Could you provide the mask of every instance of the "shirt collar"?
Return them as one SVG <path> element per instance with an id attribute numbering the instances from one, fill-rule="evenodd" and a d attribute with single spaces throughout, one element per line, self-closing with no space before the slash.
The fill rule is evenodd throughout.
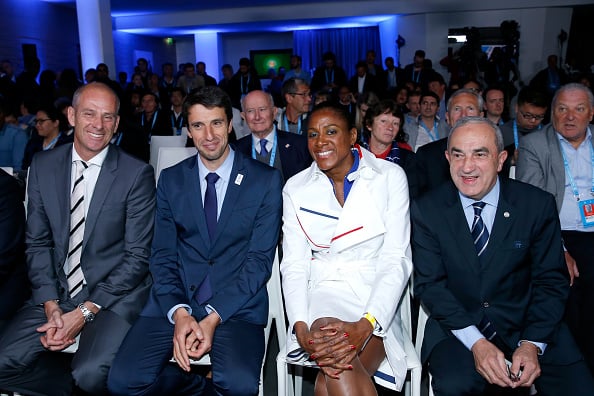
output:
<path id="1" fill-rule="evenodd" d="M 206 168 L 201 159 L 199 154 L 197 154 L 197 160 L 199 177 L 201 181 L 205 179 L 206 175 L 212 172 L 216 172 L 218 176 L 222 179 L 227 182 L 230 180 L 235 154 L 233 149 L 229 146 L 230 150 L 229 154 L 225 160 L 218 169 L 212 171 Z"/>
<path id="2" fill-rule="evenodd" d="M 580 145 L 581 148 L 586 142 L 590 142 L 592 137 L 592 134 L 589 126 L 586 130 L 586 135 L 584 140 Z M 560 142 L 567 144 L 572 144 L 558 132 L 555 130 L 557 136 Z"/>
<path id="3" fill-rule="evenodd" d="M 271 132 L 264 137 L 268 142 L 272 142 L 276 133 L 276 126 L 274 123 Z M 258 145 L 261 138 L 257 137 L 254 133 L 251 134 L 254 145 Z"/>
<path id="4" fill-rule="evenodd" d="M 89 160 L 85 161 L 80 157 L 76 150 L 75 146 L 73 144 L 72 155 L 72 163 L 73 163 L 78 160 L 83 161 L 88 165 L 95 165 L 99 167 L 101 167 L 107 155 L 109 149 L 109 145 L 107 146 L 101 151 Z"/>
<path id="5" fill-rule="evenodd" d="M 480 201 L 484 202 L 488 205 L 493 206 L 491 207 L 497 208 L 500 192 L 500 183 L 498 177 L 494 186 Z M 478 201 L 465 196 L 459 192 L 460 199 L 462 204 L 462 207 L 466 209 L 466 208 L 470 206 L 474 203 Z"/>

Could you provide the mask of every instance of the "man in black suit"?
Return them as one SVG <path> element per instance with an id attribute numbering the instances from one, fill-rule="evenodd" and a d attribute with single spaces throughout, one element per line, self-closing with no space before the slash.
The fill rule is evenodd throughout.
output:
<path id="1" fill-rule="evenodd" d="M 10 322 L 0 340 L 0 388 L 30 395 L 71 395 L 73 382 L 87 394 L 107 395 L 107 374 L 112 361 L 126 333 L 140 312 L 148 296 L 151 285 L 148 262 L 153 231 L 155 199 L 154 173 L 152 167 L 128 155 L 110 143 L 118 124 L 119 101 L 115 93 L 105 84 L 95 82 L 79 88 L 74 95 L 73 104 L 68 110 L 68 120 L 74 127 L 74 143 L 36 154 L 29 169 L 28 190 L 27 246 L 26 255 L 29 278 L 32 285 L 32 297 Z M 63 354 L 51 353 L 66 349 L 76 342 L 78 346 L 70 368 L 60 369 L 53 361 Z"/>
<path id="2" fill-rule="evenodd" d="M 277 110 L 270 95 L 262 91 L 258 90 L 249 93 L 242 101 L 242 115 L 252 133 L 242 138 L 235 143 L 236 149 L 244 154 L 281 170 L 284 181 L 309 166 L 312 160 L 307 147 L 307 140 L 305 136 L 291 133 L 278 129 L 274 123 Z M 261 149 L 264 145 L 265 150 Z"/>
<path id="3" fill-rule="evenodd" d="M 0 334 L 6 323 L 21 306 L 30 294 L 30 288 L 27 275 L 24 251 L 25 219 L 22 191 L 16 179 L 4 171 L 0 170 L 0 217 Z"/>
<path id="4" fill-rule="evenodd" d="M 413 228 L 413 261 L 415 265 L 415 292 L 430 315 L 425 330 L 421 359 L 428 362 L 435 395 L 482 395 L 489 391 L 510 391 L 504 394 L 524 394 L 533 383 L 540 395 L 594 395 L 594 382 L 566 325 L 562 321 L 569 289 L 567 271 L 564 262 L 560 228 L 553 196 L 529 185 L 497 177 L 507 155 L 499 128 L 481 117 L 466 117 L 456 123 L 449 138 L 447 154 L 453 184 L 445 184 L 414 202 L 411 209 Z"/>
<path id="5" fill-rule="evenodd" d="M 366 92 L 373 92 L 377 94 L 377 82 L 376 77 L 368 72 L 368 66 L 365 61 L 361 61 L 356 64 L 356 74 L 350 79 L 349 84 L 350 90 L 354 93 L 356 97 Z"/>

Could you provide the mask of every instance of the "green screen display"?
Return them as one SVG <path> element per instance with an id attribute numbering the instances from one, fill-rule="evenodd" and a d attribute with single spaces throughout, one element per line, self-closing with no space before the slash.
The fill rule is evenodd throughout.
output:
<path id="1" fill-rule="evenodd" d="M 270 69 L 274 69 L 275 73 L 278 72 L 279 67 L 283 67 L 288 71 L 290 68 L 290 60 L 292 53 L 292 49 L 286 50 L 258 50 L 250 51 L 251 62 L 257 73 L 260 78 L 268 78 L 268 73 Z"/>

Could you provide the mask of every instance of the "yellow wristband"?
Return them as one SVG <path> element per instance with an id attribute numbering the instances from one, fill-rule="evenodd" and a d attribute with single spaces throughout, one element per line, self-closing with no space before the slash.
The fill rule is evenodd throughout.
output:
<path id="1" fill-rule="evenodd" d="M 363 316 L 365 319 L 369 321 L 373 329 L 375 330 L 377 323 L 377 322 L 376 318 L 372 315 L 370 313 L 366 312 Z"/>

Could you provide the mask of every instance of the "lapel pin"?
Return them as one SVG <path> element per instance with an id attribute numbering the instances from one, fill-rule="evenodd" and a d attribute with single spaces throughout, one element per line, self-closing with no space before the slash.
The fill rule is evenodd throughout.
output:
<path id="1" fill-rule="evenodd" d="M 291 145 L 287 143 L 285 146 L 285 148 L 289 148 L 290 146 Z"/>
<path id="2" fill-rule="evenodd" d="M 505 218 L 509 218 L 510 217 L 510 213 L 506 211 L 506 213 L 505 211 L 503 215 Z"/>
<path id="3" fill-rule="evenodd" d="M 238 174 L 235 180 L 235 184 L 239 186 L 239 184 L 240 186 L 243 178 L 243 175 L 242 174 Z"/>

